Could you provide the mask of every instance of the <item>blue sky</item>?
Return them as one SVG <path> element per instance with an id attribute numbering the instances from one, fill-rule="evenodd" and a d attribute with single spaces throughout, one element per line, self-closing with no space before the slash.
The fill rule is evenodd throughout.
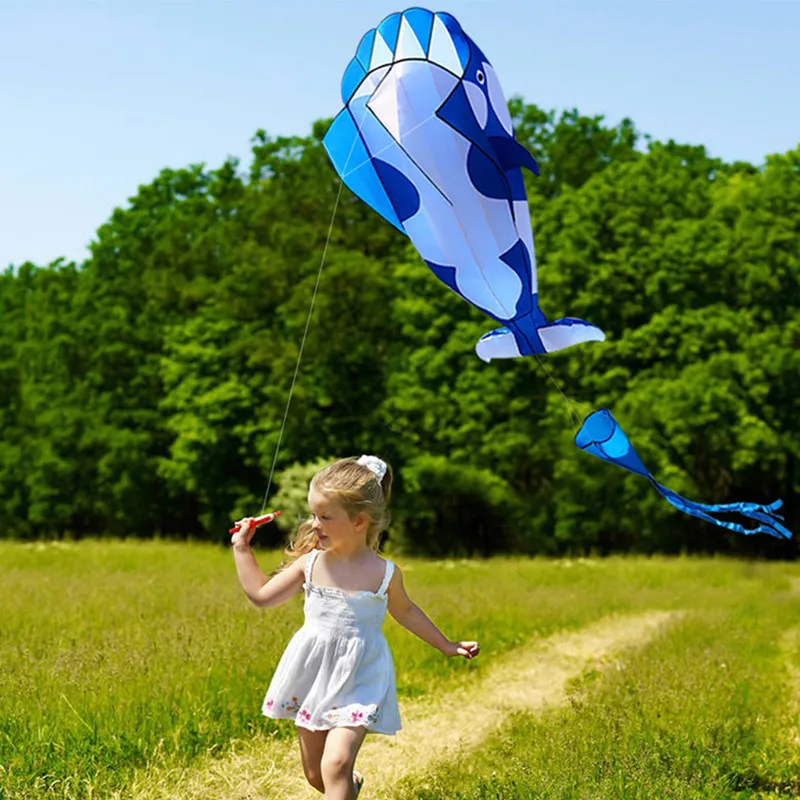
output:
<path id="1" fill-rule="evenodd" d="M 308 133 L 313 120 L 338 113 L 340 77 L 362 34 L 388 14 L 414 4 L 373 0 L 6 0 L 0 0 L 0 268 L 30 260 L 43 265 L 60 256 L 81 261 L 97 227 L 162 168 L 201 162 L 215 168 L 230 154 L 249 162 L 250 137 L 260 127 L 275 135 Z M 713 155 L 762 163 L 766 154 L 786 151 L 800 143 L 800 2 L 759 0 L 445 0 L 426 7 L 452 12 L 495 65 L 507 97 L 516 94 L 545 108 L 578 108 L 585 114 L 603 114 L 612 124 L 629 115 L 640 130 L 660 139 L 705 144 Z"/>

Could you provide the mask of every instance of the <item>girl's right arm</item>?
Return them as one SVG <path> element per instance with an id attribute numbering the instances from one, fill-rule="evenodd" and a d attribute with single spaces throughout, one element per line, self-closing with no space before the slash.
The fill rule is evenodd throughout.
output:
<path id="1" fill-rule="evenodd" d="M 307 556 L 302 556 L 293 562 L 270 580 L 266 578 L 258 566 L 250 545 L 255 529 L 250 518 L 238 522 L 239 530 L 232 538 L 234 558 L 240 583 L 248 599 L 257 607 L 267 607 L 279 605 L 289 599 L 300 591 L 305 578 L 304 571 Z"/>

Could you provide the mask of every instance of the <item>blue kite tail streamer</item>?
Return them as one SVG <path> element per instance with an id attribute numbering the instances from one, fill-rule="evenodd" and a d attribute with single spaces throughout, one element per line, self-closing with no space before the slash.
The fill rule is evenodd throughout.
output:
<path id="1" fill-rule="evenodd" d="M 676 508 L 688 514 L 744 535 L 763 533 L 782 539 L 792 539 L 792 534 L 779 520 L 783 520 L 783 516 L 772 513 L 783 505 L 780 499 L 767 506 L 743 502 L 727 504 L 699 504 L 684 498 L 651 478 L 651 482 L 664 498 Z M 746 528 L 741 524 L 718 519 L 713 515 L 717 513 L 738 514 L 765 523 L 753 528 Z"/>
<path id="2" fill-rule="evenodd" d="M 584 421 L 575 438 L 576 446 L 601 459 L 647 478 L 668 502 L 682 512 L 744 535 L 763 533 L 782 539 L 792 539 L 792 534 L 782 523 L 783 517 L 775 512 L 783 505 L 780 499 L 769 505 L 743 502 L 727 504 L 700 504 L 686 499 L 658 482 L 646 468 L 610 411 L 604 409 L 592 413 Z M 762 523 L 754 528 L 747 528 L 740 524 L 719 519 L 714 515 L 736 513 Z"/>

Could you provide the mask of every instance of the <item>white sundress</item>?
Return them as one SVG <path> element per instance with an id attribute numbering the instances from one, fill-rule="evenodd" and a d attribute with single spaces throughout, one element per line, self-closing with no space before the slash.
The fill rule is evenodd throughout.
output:
<path id="1" fill-rule="evenodd" d="M 386 593 L 395 565 L 387 560 L 384 579 L 378 591 L 349 591 L 314 584 L 311 577 L 314 564 L 321 550 L 310 552 L 306 565 L 304 589 L 304 624 L 293 636 L 279 662 L 263 703 L 262 711 L 265 716 L 277 719 L 293 719 L 298 726 L 312 730 L 326 730 L 340 726 L 362 726 L 375 733 L 394 734 L 401 728 L 392 656 L 382 630 L 387 608 Z"/>

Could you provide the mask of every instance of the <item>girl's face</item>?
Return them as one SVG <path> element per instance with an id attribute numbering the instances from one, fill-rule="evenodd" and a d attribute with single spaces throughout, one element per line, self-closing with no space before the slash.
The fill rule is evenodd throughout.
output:
<path id="1" fill-rule="evenodd" d="M 344 545 L 357 544 L 365 538 L 367 526 L 366 514 L 360 513 L 352 518 L 337 500 L 312 487 L 309 492 L 308 503 L 311 514 L 311 521 L 312 529 L 318 537 L 321 547 L 326 549 Z"/>

